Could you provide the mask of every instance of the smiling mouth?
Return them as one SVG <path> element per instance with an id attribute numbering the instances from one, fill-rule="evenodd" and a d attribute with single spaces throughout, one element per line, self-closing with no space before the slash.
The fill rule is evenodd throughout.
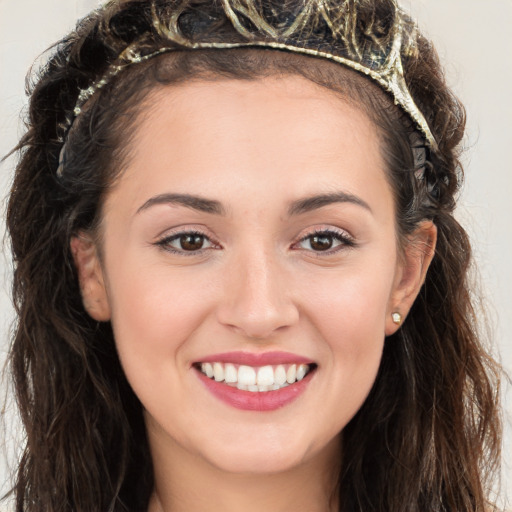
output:
<path id="1" fill-rule="evenodd" d="M 218 362 L 194 363 L 193 367 L 210 379 L 244 391 L 261 392 L 277 391 L 302 380 L 307 375 L 316 369 L 317 364 L 290 364 L 268 365 L 257 367 Z"/>

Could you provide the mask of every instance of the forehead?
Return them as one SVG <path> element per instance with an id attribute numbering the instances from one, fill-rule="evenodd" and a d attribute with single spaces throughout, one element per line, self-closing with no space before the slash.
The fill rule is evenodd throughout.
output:
<path id="1" fill-rule="evenodd" d="M 223 79 L 190 81 L 184 84 L 158 87 L 146 97 L 144 107 L 134 128 L 126 169 L 117 188 L 122 188 L 132 197 L 134 204 L 162 191 L 184 193 L 209 190 L 217 196 L 236 194 L 237 189 L 252 190 L 254 197 L 259 193 L 270 197 L 269 187 L 288 196 L 341 188 L 350 192 L 361 191 L 373 183 L 376 189 L 387 187 L 387 183 L 377 130 L 368 116 L 351 101 L 345 101 L 339 95 L 302 77 L 290 75 L 252 80 Z"/>

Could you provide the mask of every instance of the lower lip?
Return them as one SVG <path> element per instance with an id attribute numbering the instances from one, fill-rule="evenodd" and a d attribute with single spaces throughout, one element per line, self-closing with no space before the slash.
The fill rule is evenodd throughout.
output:
<path id="1" fill-rule="evenodd" d="M 265 392 L 256 392 L 244 391 L 209 378 L 197 369 L 196 371 L 201 381 L 212 394 L 229 405 L 238 409 L 250 411 L 272 411 L 283 407 L 289 404 L 299 397 L 306 389 L 310 381 L 314 371 L 309 372 L 302 380 L 278 390 L 274 390 Z"/>

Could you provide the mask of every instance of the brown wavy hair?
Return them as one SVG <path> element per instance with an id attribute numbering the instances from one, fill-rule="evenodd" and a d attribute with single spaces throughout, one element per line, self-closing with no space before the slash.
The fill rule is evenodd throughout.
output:
<path id="1" fill-rule="evenodd" d="M 361 107 L 378 126 L 389 179 L 395 194 L 398 237 L 406 236 L 424 219 L 433 219 L 438 231 L 436 252 L 422 289 L 403 327 L 387 339 L 377 379 L 364 405 L 343 431 L 342 469 L 339 481 L 340 510 L 347 512 L 487 511 L 489 484 L 498 465 L 500 446 L 498 395 L 499 368 L 485 350 L 478 333 L 468 278 L 471 255 L 467 234 L 454 218 L 455 196 L 463 180 L 457 154 L 465 123 L 464 109 L 447 86 L 434 48 L 418 34 L 418 51 L 404 58 L 404 74 L 412 95 L 431 128 L 440 148 L 429 152 L 423 180 L 415 177 L 415 159 L 410 145 L 417 133 L 408 116 L 393 104 L 393 99 L 366 77 L 326 60 L 275 50 L 254 49 L 188 50 L 183 48 L 127 68 L 91 98 L 67 135 L 63 132 L 80 92 L 101 77 L 123 48 L 144 35 L 148 52 L 169 45 L 154 28 L 148 1 L 114 2 L 86 17 L 56 48 L 32 87 L 27 131 L 18 146 L 20 156 L 9 200 L 7 219 L 15 267 L 13 293 L 18 319 L 10 350 L 10 368 L 27 441 L 13 487 L 17 512 L 98 511 L 145 511 L 154 481 L 140 403 L 127 382 L 117 356 L 110 324 L 93 322 L 84 309 L 69 245 L 72 236 L 82 230 L 94 230 L 100 222 L 102 202 L 129 157 L 130 134 L 147 105 L 144 101 L 149 91 L 190 80 L 254 80 L 268 76 L 301 75 Z M 191 38 L 202 35 L 228 42 L 241 38 L 217 1 L 193 0 L 183 2 L 156 0 L 158 8 L 171 10 L 180 4 L 179 26 Z M 359 7 L 363 20 L 365 15 L 389 22 L 397 12 L 393 0 L 361 0 Z M 292 12 L 301 1 L 266 0 L 263 4 Z M 63 139 L 67 137 L 64 175 L 56 176 Z M 326 31 L 322 42 L 329 43 Z"/>

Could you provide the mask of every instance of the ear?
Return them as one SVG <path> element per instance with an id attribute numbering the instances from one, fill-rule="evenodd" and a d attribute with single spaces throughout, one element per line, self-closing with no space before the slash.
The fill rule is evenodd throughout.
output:
<path id="1" fill-rule="evenodd" d="M 111 317 L 111 312 L 104 280 L 101 264 L 98 253 L 97 244 L 89 234 L 81 233 L 71 238 L 70 245 L 75 265 L 77 269 L 82 298 L 84 307 L 90 316 L 97 321 L 109 321 Z"/>
<path id="2" fill-rule="evenodd" d="M 423 221 L 411 235 L 407 237 L 407 242 L 397 266 L 393 288 L 388 305 L 385 328 L 385 334 L 388 336 L 395 333 L 405 319 L 415 300 L 425 280 L 426 274 L 434 255 L 437 237 L 437 229 L 432 221 Z M 399 313 L 402 322 L 395 323 L 392 318 L 393 313 Z"/>

